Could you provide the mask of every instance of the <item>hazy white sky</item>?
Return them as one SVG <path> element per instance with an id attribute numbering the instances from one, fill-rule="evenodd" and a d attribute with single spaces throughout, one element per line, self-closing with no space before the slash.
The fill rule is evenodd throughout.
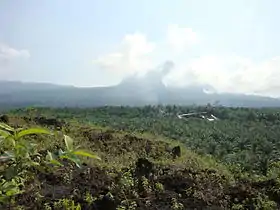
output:
<path id="1" fill-rule="evenodd" d="M 280 0 L 175 0 L 132 1 L 128 0 L 85 0 L 81 1 L 71 0 L 27 0 L 23 1 L 7 0 L 0 0 L 0 80 L 15 80 L 45 82 L 83 86 L 95 86 L 116 84 L 124 77 L 133 73 L 142 74 L 156 68 L 168 60 L 174 61 L 176 67 L 164 78 L 164 82 L 169 85 L 182 86 L 193 84 L 207 84 L 212 86 L 219 92 L 257 93 L 265 95 L 280 96 L 280 21 Z"/>

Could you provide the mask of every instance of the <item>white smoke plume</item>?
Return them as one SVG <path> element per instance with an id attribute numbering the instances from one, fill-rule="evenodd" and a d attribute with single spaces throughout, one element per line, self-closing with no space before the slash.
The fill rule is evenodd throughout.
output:
<path id="1" fill-rule="evenodd" d="M 166 85 L 171 86 L 205 85 L 211 87 L 216 92 L 220 93 L 224 92 L 231 93 L 255 94 L 274 97 L 280 97 L 280 55 L 256 62 L 250 58 L 246 58 L 229 54 L 222 55 L 216 54 L 202 54 L 197 57 L 192 56 L 191 52 L 195 47 L 200 45 L 200 36 L 190 28 L 179 27 L 178 25 L 170 25 L 167 29 L 165 42 L 156 43 L 148 40 L 145 35 L 138 33 L 125 36 L 117 52 L 108 53 L 94 60 L 94 63 L 101 68 L 111 72 L 121 78 L 133 75 L 144 75 L 151 72 L 157 72 L 159 63 L 164 63 L 166 59 L 172 61 L 164 65 L 170 65 L 169 70 L 163 71 L 157 75 L 161 78 Z"/>

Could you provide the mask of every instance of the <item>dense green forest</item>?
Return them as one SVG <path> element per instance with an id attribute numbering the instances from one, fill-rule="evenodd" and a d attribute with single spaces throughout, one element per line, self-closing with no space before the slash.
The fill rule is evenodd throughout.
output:
<path id="1" fill-rule="evenodd" d="M 211 107 L 210 105 L 206 107 L 151 106 L 147 106 L 142 108 L 120 107 L 106 107 L 90 109 L 77 109 L 73 108 L 55 109 L 43 108 L 31 111 L 33 115 L 52 117 L 63 119 L 74 119 L 84 123 L 90 123 L 102 126 L 108 126 L 120 130 L 131 132 L 145 132 L 166 137 L 175 140 L 179 140 L 192 150 L 200 154 L 209 154 L 226 164 L 234 164 L 244 171 L 254 174 L 258 174 L 267 175 L 269 164 L 276 162 L 278 160 L 280 151 L 280 143 L 279 139 L 280 135 L 280 109 L 261 109 L 237 108 Z M 206 111 L 213 114 L 219 118 L 219 120 L 212 122 L 200 119 L 178 119 L 177 113 L 202 112 Z M 17 110 L 15 114 L 26 114 L 26 111 Z"/>
<path id="2" fill-rule="evenodd" d="M 66 167 L 55 172 L 37 171 L 36 185 L 32 182 L 32 190 L 15 197 L 14 202 L 24 209 L 30 204 L 30 200 L 38 199 L 33 204 L 33 209 L 48 208 L 53 209 L 161 209 L 278 209 L 280 202 L 280 156 L 280 108 L 265 108 L 261 109 L 245 108 L 231 108 L 207 105 L 208 106 L 191 106 L 185 107 L 175 106 L 116 107 L 82 108 L 28 108 L 13 110 L 0 117 L 3 121 L 11 126 L 27 128 L 37 126 L 46 127 L 57 134 L 51 138 L 47 137 L 32 137 L 39 142 L 40 152 L 62 148 L 63 144 L 59 136 L 61 132 L 73 137 L 78 145 L 88 149 L 98 155 L 102 160 L 81 159 L 85 162 L 87 173 L 81 172 L 81 168 L 77 169 Z M 179 113 L 206 112 L 217 117 L 215 121 L 194 117 L 178 118 Z M 51 195 L 42 190 L 47 187 L 66 187 L 64 194 L 56 191 Z M 85 203 L 85 195 L 93 197 L 91 202 Z M 52 181 L 45 177 L 49 174 L 54 177 Z M 71 177 L 66 180 L 62 180 L 66 175 Z M 111 201 L 111 207 L 106 206 Z M 69 202 L 73 204 L 71 208 Z"/>

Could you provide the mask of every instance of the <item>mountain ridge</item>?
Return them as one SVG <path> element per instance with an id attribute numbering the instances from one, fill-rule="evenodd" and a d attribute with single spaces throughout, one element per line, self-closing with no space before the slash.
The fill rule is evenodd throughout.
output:
<path id="1" fill-rule="evenodd" d="M 152 72 L 142 77 L 129 77 L 116 85 L 104 87 L 79 87 L 53 84 L 49 83 L 37 83 L 13 81 L 0 81 L 0 107 L 7 106 L 5 107 L 40 106 L 52 106 L 56 107 L 67 106 L 71 107 L 75 106 L 88 107 L 92 107 L 108 105 L 115 106 L 136 106 L 166 104 L 177 105 L 189 105 L 194 104 L 201 105 L 217 103 L 222 106 L 245 107 L 276 107 L 280 106 L 280 99 L 262 96 L 240 94 L 224 93 L 213 93 L 209 94 L 204 91 L 205 86 L 189 86 L 184 88 L 165 86 L 162 81 L 162 75 L 160 73 Z"/>

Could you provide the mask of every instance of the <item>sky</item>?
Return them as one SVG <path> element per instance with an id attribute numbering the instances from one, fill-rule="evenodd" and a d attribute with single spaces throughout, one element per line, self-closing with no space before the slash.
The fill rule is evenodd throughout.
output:
<path id="1" fill-rule="evenodd" d="M 171 61 L 174 65 L 171 71 L 162 79 L 167 86 L 209 85 L 216 92 L 244 93 L 280 97 L 280 12 L 279 14 L 280 1 L 274 0 L 178 0 L 143 0 L 139 1 L 123 0 L 85 0 L 81 1 L 71 0 L 27 0 L 23 1 L 9 0 L 0 0 L 0 80 L 16 80 L 32 82 L 44 82 L 85 87 L 92 86 L 104 86 L 117 84 L 125 77 L 135 74 L 140 76 L 149 71 L 156 71 L 167 61 Z"/>

